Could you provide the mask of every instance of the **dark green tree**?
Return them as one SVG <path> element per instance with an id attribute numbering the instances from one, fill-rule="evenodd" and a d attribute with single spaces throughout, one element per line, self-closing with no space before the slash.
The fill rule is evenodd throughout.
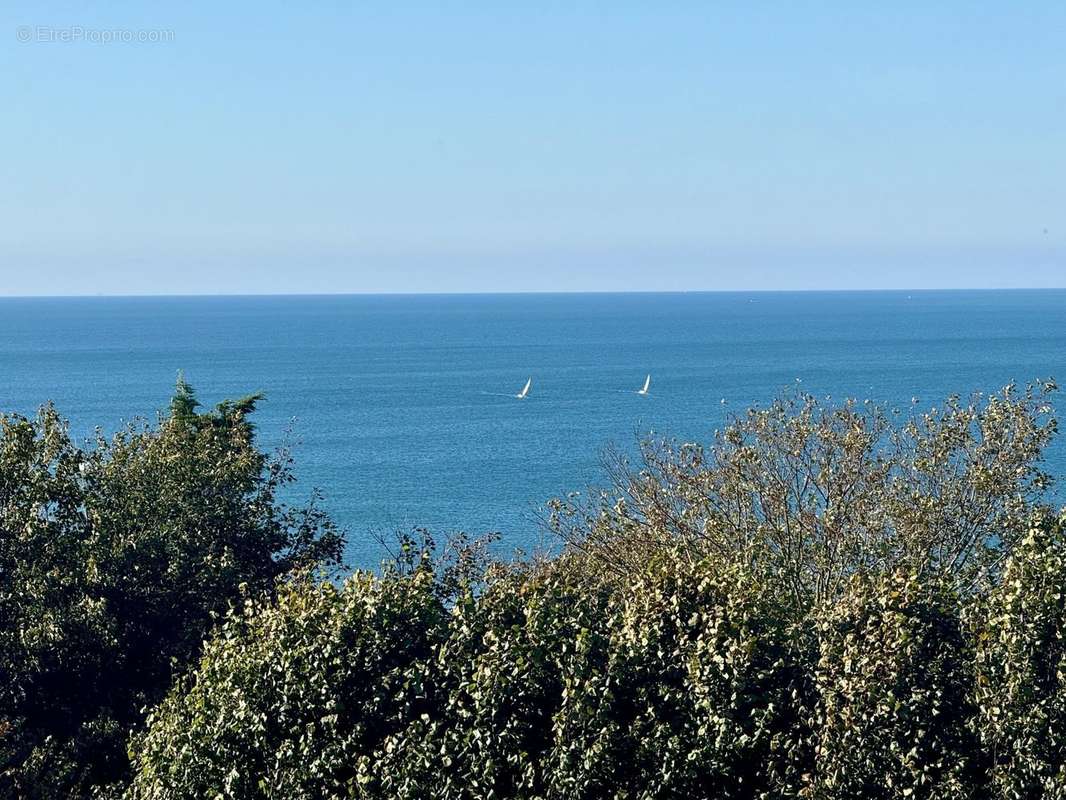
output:
<path id="1" fill-rule="evenodd" d="M 0 797 L 79 797 L 124 778 L 129 768 L 125 741 L 143 720 L 143 709 L 160 701 L 173 679 L 193 662 L 216 618 L 238 599 L 273 592 L 280 578 L 296 568 L 339 566 L 343 538 L 314 503 L 294 508 L 279 501 L 279 490 L 293 480 L 291 457 L 285 451 L 273 457 L 258 449 L 249 417 L 260 397 L 252 396 L 200 413 L 193 389 L 180 378 L 169 412 L 154 425 L 131 426 L 111 438 L 80 448 L 70 436 L 67 424 L 50 404 L 34 418 L 0 414 Z"/>

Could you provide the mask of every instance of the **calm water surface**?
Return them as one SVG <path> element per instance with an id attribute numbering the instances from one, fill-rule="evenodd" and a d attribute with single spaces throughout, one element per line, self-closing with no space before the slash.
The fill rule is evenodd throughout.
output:
<path id="1" fill-rule="evenodd" d="M 545 295 L 0 299 L 0 410 L 27 413 L 53 399 L 80 437 L 165 408 L 180 368 L 205 403 L 261 390 L 267 397 L 257 417 L 264 444 L 295 440 L 300 489 L 321 488 L 327 509 L 349 530 L 351 563 L 371 566 L 379 556 L 368 532 L 420 524 L 438 530 L 501 531 L 506 544 L 529 547 L 540 537 L 532 514 L 548 498 L 598 481 L 598 455 L 609 441 L 626 447 L 647 431 L 706 441 L 727 416 L 802 380 L 802 388 L 820 395 L 867 397 L 907 407 L 914 395 L 930 406 L 948 394 L 995 390 L 1011 380 L 1066 376 L 1066 290 L 992 292 L 748 293 Z M 1058 441 L 1049 452 L 1050 468 L 1066 480 L 1066 446 Z M 532 375 L 534 387 L 524 402 L 512 397 Z M 653 377 L 649 396 L 635 395 L 648 372 Z"/>

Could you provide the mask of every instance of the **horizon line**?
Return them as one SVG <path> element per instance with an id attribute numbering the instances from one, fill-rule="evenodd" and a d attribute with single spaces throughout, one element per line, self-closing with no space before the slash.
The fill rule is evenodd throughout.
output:
<path id="1" fill-rule="evenodd" d="M 809 288 L 711 289 L 644 289 L 586 290 L 433 291 L 293 292 L 143 293 L 0 294 L 0 300 L 61 299 L 149 299 L 268 298 L 302 297 L 311 298 L 344 297 L 434 297 L 501 296 L 618 295 L 748 294 L 917 293 L 1059 291 L 1066 290 L 1066 285 L 1058 286 L 963 287 L 920 287 Z"/>

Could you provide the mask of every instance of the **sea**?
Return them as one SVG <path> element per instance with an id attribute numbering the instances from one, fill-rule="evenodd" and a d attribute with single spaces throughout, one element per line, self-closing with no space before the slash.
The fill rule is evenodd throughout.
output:
<path id="1" fill-rule="evenodd" d="M 870 399 L 906 410 L 936 406 L 948 395 L 995 391 L 1007 383 L 1066 376 L 1066 290 L 829 292 L 0 298 L 0 411 L 32 414 L 43 402 L 54 401 L 78 439 L 140 420 L 154 421 L 168 403 L 180 370 L 205 405 L 255 392 L 266 395 L 254 417 L 263 447 L 293 446 L 298 477 L 291 500 L 322 492 L 321 504 L 347 532 L 349 566 L 373 568 L 383 555 L 379 539 L 422 526 L 441 538 L 452 532 L 499 533 L 500 548 L 530 550 L 555 546 L 540 521 L 547 499 L 604 484 L 604 448 L 631 450 L 644 435 L 708 442 L 731 416 L 797 387 L 821 397 Z M 1066 481 L 1066 446 L 1058 440 L 1048 449 L 1046 467 Z M 531 377 L 528 397 L 515 397 Z M 650 374 L 650 391 L 637 393 Z"/>

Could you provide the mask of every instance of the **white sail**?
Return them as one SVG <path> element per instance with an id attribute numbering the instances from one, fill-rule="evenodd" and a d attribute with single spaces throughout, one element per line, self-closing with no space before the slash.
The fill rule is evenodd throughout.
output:
<path id="1" fill-rule="evenodd" d="M 647 395 L 649 391 L 651 378 L 649 373 L 645 381 L 643 386 L 637 393 L 641 395 Z"/>
<path id="2" fill-rule="evenodd" d="M 530 377 L 523 388 L 520 393 L 515 396 L 519 399 L 525 399 L 527 396 L 530 390 L 532 382 L 532 378 Z"/>

